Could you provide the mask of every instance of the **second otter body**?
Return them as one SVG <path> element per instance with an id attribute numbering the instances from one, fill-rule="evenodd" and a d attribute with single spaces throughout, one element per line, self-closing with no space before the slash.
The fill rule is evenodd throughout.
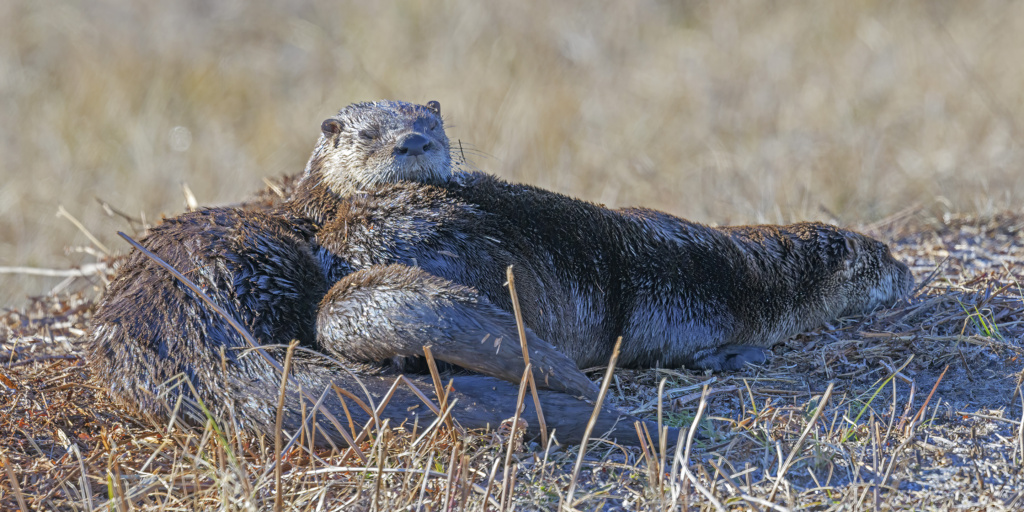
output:
<path id="1" fill-rule="evenodd" d="M 510 184 L 483 173 L 457 173 L 450 182 L 435 186 L 411 182 L 388 185 L 341 200 L 314 238 L 314 249 L 338 279 L 350 272 L 392 263 L 413 266 L 474 290 L 510 315 L 512 304 L 504 281 L 505 269 L 512 264 L 525 322 L 536 336 L 552 344 L 583 368 L 606 363 L 617 336 L 623 336 L 620 366 L 681 366 L 727 370 L 764 359 L 761 348 L 843 315 L 862 313 L 894 301 L 908 292 L 913 282 L 908 267 L 892 258 L 885 244 L 854 232 L 819 223 L 713 228 L 647 209 L 612 210 L 525 185 Z M 321 313 L 321 322 L 332 322 L 338 343 L 347 343 L 358 328 L 354 318 L 350 327 Z M 343 293 L 330 293 L 327 300 L 347 301 Z M 317 171 L 306 178 L 316 180 Z"/>

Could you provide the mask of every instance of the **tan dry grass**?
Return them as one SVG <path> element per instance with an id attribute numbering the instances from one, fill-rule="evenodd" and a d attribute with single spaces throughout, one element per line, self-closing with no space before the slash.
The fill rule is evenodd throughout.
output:
<path id="1" fill-rule="evenodd" d="M 11 0 L 0 7 L 0 266 L 60 267 L 94 260 L 89 254 L 61 252 L 88 242 L 73 226 L 52 216 L 61 203 L 112 248 L 126 247 L 112 235 L 124 222 L 106 217 L 93 198 L 100 197 L 136 217 L 182 210 L 181 182 L 188 182 L 201 204 L 230 202 L 261 187 L 261 178 L 296 171 L 303 165 L 322 118 L 349 102 L 386 97 L 441 102 L 453 137 L 463 141 L 476 164 L 486 171 L 612 205 L 647 205 L 697 220 L 721 222 L 776 221 L 834 217 L 844 223 L 876 220 L 914 204 L 936 212 L 1018 209 L 1024 194 L 1021 121 L 1024 111 L 1024 4 L 1017 2 L 730 2 L 553 2 L 327 2 L 76 2 L 53 0 Z M 60 279 L 1 275 L 0 305 L 53 287 Z"/>
<path id="2" fill-rule="evenodd" d="M 409 435 L 384 429 L 361 444 L 365 464 L 352 455 L 306 450 L 301 442 L 284 452 L 280 485 L 274 482 L 273 440 L 150 425 L 127 416 L 111 403 L 80 358 L 79 338 L 87 329 L 96 291 L 40 300 L 0 318 L 0 508 L 89 509 L 93 507 L 152 510 L 268 510 L 281 492 L 285 510 L 337 509 L 352 510 L 494 510 L 510 504 L 519 509 L 557 510 L 572 497 L 578 510 L 716 510 L 797 510 L 1019 510 L 1024 504 L 1024 287 L 1024 215 L 940 218 L 908 213 L 867 229 L 894 242 L 894 251 L 912 266 L 923 289 L 910 301 L 865 317 L 844 319 L 786 342 L 767 365 L 730 374 L 702 375 L 682 370 L 619 371 L 601 386 L 613 403 L 632 412 L 680 426 L 693 425 L 703 438 L 685 440 L 677 451 L 592 444 L 583 455 L 577 446 L 545 452 L 542 446 L 522 444 L 511 431 L 489 435 L 454 435 L 442 422 Z"/>

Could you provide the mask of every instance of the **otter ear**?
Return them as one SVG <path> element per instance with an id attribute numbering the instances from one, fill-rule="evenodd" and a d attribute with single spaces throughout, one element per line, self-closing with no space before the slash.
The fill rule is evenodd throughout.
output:
<path id="1" fill-rule="evenodd" d="M 846 252 L 844 259 L 844 265 L 846 269 L 851 269 L 858 258 L 860 246 L 857 240 L 849 236 L 843 236 L 844 240 Z"/>
<path id="2" fill-rule="evenodd" d="M 328 118 L 322 122 L 321 127 L 322 132 L 325 137 L 331 137 L 341 132 L 343 126 L 342 122 L 334 118 Z"/>
<path id="3" fill-rule="evenodd" d="M 433 101 L 433 100 L 426 103 L 426 107 L 433 111 L 436 115 L 440 115 L 440 105 L 438 101 Z"/>
<path id="4" fill-rule="evenodd" d="M 847 252 L 855 255 L 858 249 L 858 245 L 855 240 L 850 237 L 844 237 L 845 244 Z"/>

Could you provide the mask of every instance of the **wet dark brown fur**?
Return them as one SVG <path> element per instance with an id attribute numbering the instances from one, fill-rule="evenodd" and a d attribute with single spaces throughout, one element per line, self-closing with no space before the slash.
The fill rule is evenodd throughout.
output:
<path id="1" fill-rule="evenodd" d="M 474 291 L 407 266 L 387 265 L 358 268 L 358 254 L 346 267 L 325 268 L 321 249 L 309 244 L 324 219 L 307 212 L 324 211 L 318 200 L 336 201 L 335 189 L 358 195 L 360 188 L 376 185 L 347 176 L 326 194 L 321 182 L 306 181 L 308 195 L 282 205 L 268 204 L 238 208 L 216 208 L 185 214 L 162 223 L 141 243 L 190 279 L 266 346 L 284 345 L 296 338 L 306 347 L 342 359 L 353 374 L 328 359 L 298 351 L 291 378 L 314 398 L 326 392 L 323 407 L 338 419 L 347 415 L 333 386 L 338 386 L 370 404 L 379 403 L 395 378 L 388 373 L 387 360 L 422 353 L 423 345 L 432 345 L 436 358 L 491 375 L 454 376 L 455 418 L 466 428 L 494 427 L 514 414 L 516 385 L 525 368 L 517 338 L 502 333 L 515 333 L 514 321 Z M 204 407 L 221 420 L 232 419 L 244 428 L 265 433 L 273 430 L 280 376 L 269 363 L 250 351 L 244 339 L 194 293 L 143 253 L 133 250 L 106 291 L 95 317 L 89 341 L 90 359 L 99 381 L 109 386 L 111 395 L 125 406 L 156 419 L 165 419 L 177 408 L 180 417 L 202 424 L 207 420 Z M 323 124 L 324 135 L 315 153 L 339 165 L 369 166 L 398 180 L 424 166 L 440 168 L 427 182 L 443 182 L 450 171 L 447 143 L 436 104 L 427 107 L 398 103 L 352 105 Z M 531 356 L 538 382 L 542 387 L 571 392 L 540 391 L 542 406 L 549 411 L 547 423 L 563 441 L 579 441 L 593 405 L 574 396 L 596 396 L 596 388 L 570 360 L 543 341 L 531 336 Z M 293 386 L 289 388 L 284 427 L 289 432 L 315 424 L 320 442 L 343 442 L 336 425 L 318 414 L 312 422 L 300 416 L 302 398 Z M 382 415 L 394 424 L 432 421 L 433 416 L 410 391 L 401 386 Z M 632 417 L 604 408 L 594 433 L 607 433 L 626 442 L 636 442 Z M 333 338 L 333 320 L 357 322 L 349 340 Z M 346 408 L 356 422 L 365 423 L 370 416 L 351 401 Z M 338 151 L 364 156 L 355 165 L 339 159 Z M 433 389 L 429 377 L 411 376 L 422 390 Z M 452 316 L 458 321 L 450 332 L 444 327 Z M 524 419 L 533 419 L 532 404 L 527 404 Z M 357 150 L 335 144 L 343 138 Z M 281 348 L 270 352 L 281 361 Z"/>
<path id="2" fill-rule="evenodd" d="M 314 250 L 334 279 L 389 263 L 411 266 L 470 289 L 509 315 L 513 309 L 504 282 L 505 269 L 512 264 L 529 335 L 547 341 L 583 368 L 607 362 L 617 335 L 624 337 L 620 365 L 636 367 L 665 366 L 729 370 L 765 360 L 762 348 L 841 316 L 864 313 L 896 301 L 910 290 L 913 280 L 907 267 L 893 258 L 886 245 L 861 234 L 820 223 L 800 223 L 787 226 L 747 226 L 712 228 L 651 210 L 633 208 L 613 210 L 529 186 L 507 183 L 482 173 L 458 173 L 447 184 L 427 185 L 406 182 L 384 186 L 341 200 L 303 202 L 330 206 L 304 215 L 324 219 L 313 240 Z M 347 343 L 361 327 L 361 321 L 335 319 L 319 326 L 324 344 Z M 326 170 L 313 163 L 310 181 Z M 306 193 L 309 182 L 299 184 L 298 197 Z M 327 295 L 344 302 L 350 298 L 332 292 Z"/>
<path id="3" fill-rule="evenodd" d="M 241 212 L 198 213 L 151 235 L 146 245 L 154 248 L 194 239 L 195 250 L 171 263 L 198 266 L 206 287 L 232 306 L 264 344 L 286 343 L 292 336 L 359 369 L 368 379 L 371 395 L 382 393 L 387 381 L 369 374 L 389 370 L 396 357 L 420 354 L 424 345 L 433 345 L 438 358 L 507 381 L 516 381 L 523 370 L 505 277 L 506 267 L 514 267 L 535 372 L 545 404 L 560 403 L 556 420 L 561 440 L 575 440 L 582 433 L 587 405 L 569 395 L 593 397 L 596 389 L 576 368 L 606 363 L 616 337 L 623 336 L 622 366 L 686 366 L 724 370 L 764 360 L 763 347 L 839 316 L 865 312 L 903 297 L 912 284 L 908 268 L 892 258 L 884 244 L 856 233 L 817 223 L 715 229 L 646 209 L 612 210 L 525 185 L 510 184 L 481 173 L 453 173 L 440 119 L 415 119 L 412 127 L 374 114 L 374 106 L 357 105 L 324 122 L 323 134 L 291 199 L 283 205 Z M 218 365 L 221 345 L 236 353 L 245 344 L 191 295 L 171 293 L 181 286 L 137 254 L 118 278 L 144 282 L 137 295 L 125 292 L 129 285 L 113 283 L 99 312 L 92 342 L 100 374 L 119 380 L 113 394 L 150 412 L 156 411 L 157 384 L 182 373 L 199 389 L 199 397 L 219 405 L 244 402 L 239 418 L 247 427 L 266 429 L 279 380 L 265 363 L 231 359 Z M 488 376 L 455 377 L 461 397 L 455 417 L 468 426 L 493 426 L 511 410 L 515 387 Z M 332 382 L 347 389 L 355 384 L 336 365 L 302 358 L 295 379 L 318 393 Z M 430 173 L 404 163 L 397 173 L 387 165 L 405 160 L 395 151 L 409 129 L 423 135 L 413 140 L 428 158 Z M 605 409 L 598 427 L 628 442 L 631 419 Z M 400 409 L 416 400 L 403 394 L 391 410 L 396 420 L 414 417 Z M 157 304 L 162 316 L 141 316 L 138 304 Z M 298 428 L 297 397 L 292 397 L 289 428 Z M 341 411 L 336 398 L 327 399 L 327 410 Z M 393 178 L 380 183 L 374 169 Z M 331 439 L 331 426 L 319 423 Z"/>

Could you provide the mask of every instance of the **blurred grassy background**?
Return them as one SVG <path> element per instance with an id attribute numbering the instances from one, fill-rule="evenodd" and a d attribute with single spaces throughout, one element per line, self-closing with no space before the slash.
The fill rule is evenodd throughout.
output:
<path id="1" fill-rule="evenodd" d="M 96 197 L 134 215 L 178 214 L 183 208 L 181 184 L 186 181 L 202 204 L 233 202 L 262 187 L 261 177 L 300 171 L 317 136 L 320 121 L 346 103 L 383 98 L 441 102 L 450 135 L 471 149 L 471 160 L 482 170 L 614 206 L 643 204 L 696 220 L 714 222 L 780 222 L 814 218 L 849 223 L 871 221 L 913 206 L 938 212 L 1019 209 L 1024 191 L 1021 120 L 1024 113 L 1024 3 L 995 1 L 691 2 L 480 2 L 471 0 L 379 2 L 293 1 L 154 2 L 7 0 L 0 11 L 0 265 L 63 267 L 92 260 L 72 248 L 88 242 L 69 222 L 53 215 L 62 204 L 111 248 L 126 248 L 114 232 L 125 224 L 105 215 Z M 59 279 L 0 275 L 0 306 L 49 290 Z"/>

